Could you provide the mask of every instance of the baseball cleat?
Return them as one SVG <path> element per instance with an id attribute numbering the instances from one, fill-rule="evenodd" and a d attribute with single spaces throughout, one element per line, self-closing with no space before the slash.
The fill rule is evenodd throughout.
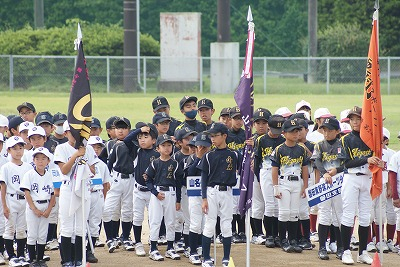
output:
<path id="1" fill-rule="evenodd" d="M 114 252 L 116 248 L 115 243 L 113 240 L 108 240 L 106 243 L 108 248 L 108 252 L 111 253 L 113 253 Z"/>
<path id="2" fill-rule="evenodd" d="M 351 244 L 358 246 L 359 244 L 359 242 L 354 235 L 353 237 L 352 235 L 351 240 Z"/>
<path id="3" fill-rule="evenodd" d="M 337 250 L 336 254 L 336 258 L 341 260 L 342 258 L 343 253 L 344 251 L 343 247 L 339 247 Z"/>
<path id="4" fill-rule="evenodd" d="M 48 261 L 50 261 L 50 256 L 48 255 L 43 255 L 43 260 Z"/>
<path id="5" fill-rule="evenodd" d="M 240 237 L 239 243 L 246 243 L 246 237 L 245 233 L 241 232 L 240 234 L 239 232 L 239 239 Z"/>
<path id="6" fill-rule="evenodd" d="M 274 238 L 275 246 L 276 247 L 280 248 L 281 246 L 281 242 L 279 237 L 277 236 Z"/>
<path id="7" fill-rule="evenodd" d="M 292 240 L 291 239 L 290 244 L 293 248 L 294 250 L 294 252 L 299 253 L 301 253 L 303 250 L 298 244 L 296 240 Z"/>
<path id="8" fill-rule="evenodd" d="M 87 262 L 92 263 L 97 263 L 98 261 L 98 260 L 95 256 L 91 251 L 87 251 L 86 254 L 86 258 Z"/>
<path id="9" fill-rule="evenodd" d="M 394 253 L 398 253 L 399 250 L 398 249 L 393 242 L 393 241 L 389 239 L 387 242 L 387 245 L 390 251 Z M 1 258 L 1 254 L 0 256 Z"/>
<path id="10" fill-rule="evenodd" d="M 353 261 L 352 255 L 350 250 L 346 250 L 343 252 L 342 259 L 342 263 L 347 265 L 351 265 L 354 264 L 354 259 Z"/>
<path id="11" fill-rule="evenodd" d="M 336 254 L 337 250 L 337 243 L 335 242 L 333 242 L 329 244 L 329 248 L 330 248 L 332 254 Z"/>
<path id="12" fill-rule="evenodd" d="M 163 235 L 159 237 L 158 241 L 158 245 L 166 245 L 167 244 L 167 240 L 165 235 Z"/>
<path id="13" fill-rule="evenodd" d="M 275 246 L 275 241 L 273 236 L 269 236 L 266 238 L 265 245 L 266 247 L 270 248 L 274 248 Z"/>
<path id="14" fill-rule="evenodd" d="M 240 238 L 239 234 L 235 233 L 233 233 L 232 238 L 232 243 L 241 243 L 241 238 Z"/>
<path id="15" fill-rule="evenodd" d="M 373 260 L 366 250 L 364 250 L 361 255 L 358 255 L 357 258 L 357 262 L 359 263 L 363 263 L 371 265 L 373 261 Z"/>
<path id="16" fill-rule="evenodd" d="M 155 251 L 151 251 L 149 254 L 149 258 L 155 261 L 164 261 L 164 257 L 162 256 L 158 250 L 153 250 Z"/>
<path id="17" fill-rule="evenodd" d="M 146 255 L 146 252 L 145 252 L 143 244 L 140 242 L 139 242 L 135 244 L 135 251 L 137 256 L 141 256 L 141 257 Z"/>
<path id="18" fill-rule="evenodd" d="M 184 243 L 180 242 L 182 241 L 176 241 L 178 242 L 174 242 L 173 246 L 175 251 L 178 253 L 183 253 L 185 249 L 184 247 Z"/>
<path id="19" fill-rule="evenodd" d="M 195 254 L 194 255 L 190 255 L 189 258 L 189 262 L 194 265 L 201 265 L 202 262 L 201 261 L 199 255 Z"/>
<path id="20" fill-rule="evenodd" d="M 131 240 L 124 240 L 123 242 L 123 246 L 124 250 L 129 251 L 133 251 L 134 249 L 134 245 L 133 245 Z"/>
<path id="21" fill-rule="evenodd" d="M 228 267 L 229 263 L 229 260 L 224 259 L 223 261 L 222 259 L 222 266 L 224 267 Z"/>
<path id="22" fill-rule="evenodd" d="M 385 241 L 381 242 L 378 242 L 376 245 L 376 247 L 378 252 L 382 251 L 384 253 L 388 253 L 390 250 L 388 246 Z"/>
<path id="23" fill-rule="evenodd" d="M 2 253 L 0 253 L 0 265 L 5 265 L 5 259 Z"/>
<path id="24" fill-rule="evenodd" d="M 329 258 L 328 254 L 326 250 L 326 248 L 320 248 L 318 252 L 318 258 L 322 260 L 329 260 Z"/>
<path id="25" fill-rule="evenodd" d="M 303 239 L 302 237 L 298 243 L 298 247 L 299 246 L 304 250 L 312 250 L 313 248 L 313 247 L 310 241 L 303 237 Z"/>
<path id="26" fill-rule="evenodd" d="M 369 242 L 367 246 L 367 252 L 376 252 L 377 250 L 377 249 L 374 243 L 373 242 Z"/>
<path id="27" fill-rule="evenodd" d="M 209 260 L 205 261 L 202 262 L 202 267 L 214 267 L 214 265 L 213 261 Z"/>
<path id="28" fill-rule="evenodd" d="M 183 255 L 187 258 L 191 257 L 190 256 L 190 247 L 189 247 L 185 249 Z"/>
<path id="29" fill-rule="evenodd" d="M 174 249 L 170 249 L 166 251 L 165 256 L 166 258 L 170 258 L 174 260 L 180 260 L 180 255 L 177 253 L 176 252 Z"/>
<path id="30" fill-rule="evenodd" d="M 104 247 L 105 245 L 104 241 L 103 243 L 99 238 L 97 238 L 95 243 L 95 247 Z"/>
<path id="31" fill-rule="evenodd" d="M 286 251 L 284 252 L 290 253 L 294 252 L 294 247 L 290 245 L 289 241 L 287 239 L 283 239 L 281 242 L 281 246 L 282 250 Z"/>
<path id="32" fill-rule="evenodd" d="M 310 235 L 310 240 L 313 242 L 317 242 L 319 241 L 319 237 L 317 232 L 311 232 Z"/>

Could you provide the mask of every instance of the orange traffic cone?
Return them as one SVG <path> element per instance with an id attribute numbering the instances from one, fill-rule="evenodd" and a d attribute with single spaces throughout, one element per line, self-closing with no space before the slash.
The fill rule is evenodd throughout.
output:
<path id="1" fill-rule="evenodd" d="M 88 261 L 86 264 L 86 267 L 90 267 L 90 263 Z"/>
<path id="2" fill-rule="evenodd" d="M 374 256 L 373 261 L 371 265 L 371 267 L 382 267 L 378 253 L 376 252 Z"/>

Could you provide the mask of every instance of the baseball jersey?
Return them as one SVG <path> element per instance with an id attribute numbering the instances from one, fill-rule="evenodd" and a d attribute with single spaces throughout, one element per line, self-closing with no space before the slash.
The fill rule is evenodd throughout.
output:
<path id="1" fill-rule="evenodd" d="M 232 150 L 228 148 L 220 149 L 217 148 L 213 150 L 206 153 L 202 158 L 197 167 L 201 170 L 201 176 L 202 198 L 207 198 L 207 187 L 213 187 L 216 185 L 235 186 L 237 182 L 236 173 L 240 169 L 241 161 L 241 156 L 238 151 Z"/>
<path id="2" fill-rule="evenodd" d="M 271 155 L 275 148 L 279 145 L 285 142 L 285 138 L 281 135 L 280 135 L 276 138 L 269 137 L 268 133 L 258 137 L 255 143 L 255 163 L 254 165 L 255 169 L 255 173 L 258 177 L 259 173 L 259 169 L 267 169 L 272 168 L 272 162 L 270 158 Z"/>
<path id="3" fill-rule="evenodd" d="M 54 154 L 54 158 L 53 160 L 55 164 L 62 163 L 67 163 L 68 161 L 71 157 L 77 150 L 73 147 L 67 142 L 67 143 L 62 144 L 57 146 Z M 82 157 L 87 163 L 90 166 L 98 162 L 99 160 L 95 153 L 93 148 L 91 146 L 87 146 L 86 149 L 85 155 Z M 71 168 L 71 169 L 66 175 L 62 175 L 62 180 L 65 181 L 70 181 L 73 168 Z M 78 162 L 79 158 L 75 161 Z"/>
<path id="4" fill-rule="evenodd" d="M 137 156 L 134 161 L 135 171 L 134 169 L 135 177 L 135 181 L 139 184 L 143 186 L 146 186 L 146 182 L 143 177 L 144 174 L 147 168 L 149 167 L 150 163 L 160 156 L 158 152 L 156 150 L 152 149 L 142 149 L 140 148 L 137 153 Z"/>
<path id="5" fill-rule="evenodd" d="M 146 184 L 149 190 L 156 196 L 160 193 L 157 191 L 156 186 L 162 186 L 175 187 L 176 193 L 177 203 L 180 203 L 181 197 L 181 186 L 182 182 L 181 182 L 183 174 L 183 170 L 180 164 L 175 160 L 171 158 L 167 161 L 163 161 L 159 157 L 151 162 L 147 169 L 146 168 L 145 174 Z"/>
<path id="6" fill-rule="evenodd" d="M 195 131 L 198 133 L 205 131 L 206 131 L 207 127 L 207 125 L 203 122 L 199 121 L 195 119 L 196 120 L 186 120 L 180 124 L 180 125 L 176 127 L 175 132 L 180 129 L 183 128 L 187 127 L 191 130 Z M 170 126 L 171 128 L 171 125 Z"/>
<path id="7" fill-rule="evenodd" d="M 353 131 L 342 137 L 342 145 L 346 156 L 346 160 L 345 165 L 347 169 L 348 173 L 355 173 L 370 174 L 367 161 L 369 157 L 373 156 L 373 151 L 364 143 L 360 137 L 360 132 Z"/>
<path id="8" fill-rule="evenodd" d="M 340 139 L 329 140 L 331 141 L 324 140 L 316 144 L 311 159 L 314 160 L 315 165 L 320 172 L 321 177 L 330 169 L 336 168 L 338 173 L 343 172 L 344 168 L 343 162 L 346 158 Z"/>
<path id="9" fill-rule="evenodd" d="M 23 177 L 20 186 L 21 191 L 29 190 L 33 201 L 44 200 L 50 200 L 52 194 L 54 194 L 54 190 L 52 176 L 49 171 L 45 171 L 44 175 L 40 175 L 35 169 L 32 169 L 26 173 Z"/>
<path id="10" fill-rule="evenodd" d="M 229 129 L 228 134 L 226 141 L 227 147 L 231 149 L 236 150 L 242 155 L 243 155 L 243 150 L 245 146 L 246 136 L 245 137 L 245 132 L 242 128 L 237 131 L 233 130 L 234 129 Z"/>
<path id="11" fill-rule="evenodd" d="M 114 146 L 109 157 L 109 159 L 107 165 L 110 172 L 114 170 L 119 173 L 126 174 L 133 174 L 134 172 L 134 166 L 133 162 L 136 157 L 136 150 L 130 150 L 128 146 L 123 142 L 117 142 Z"/>
<path id="12" fill-rule="evenodd" d="M 397 187 L 398 188 L 393 188 L 393 198 L 394 200 L 399 199 L 398 191 L 399 193 L 400 191 L 400 151 L 398 151 L 391 157 L 389 162 L 387 166 L 387 170 L 392 172 L 396 173 L 397 179 L 397 183 L 396 181 Z"/>
<path id="13" fill-rule="evenodd" d="M 44 147 L 48 149 L 53 155 L 55 151 L 55 150 L 59 143 L 57 142 L 53 139 L 49 137 L 47 137 L 47 139 L 44 145 Z"/>
<path id="14" fill-rule="evenodd" d="M 384 167 L 382 171 L 382 183 L 384 184 L 388 182 L 388 165 L 392 156 L 396 153 L 395 151 L 389 148 L 386 148 L 382 149 L 382 161 L 384 161 Z"/>
<path id="15" fill-rule="evenodd" d="M 99 160 L 95 165 L 95 174 L 93 178 L 91 180 L 91 190 L 93 191 L 98 190 L 102 190 L 103 188 L 103 184 L 109 182 L 111 182 L 111 179 L 109 171 L 107 166 L 103 161 Z"/>
<path id="16" fill-rule="evenodd" d="M 22 195 L 24 194 L 20 189 L 20 187 L 21 181 L 24 175 L 33 168 L 30 164 L 24 162 L 20 165 L 17 165 L 11 162 L 8 162 L 1 167 L 0 174 L 0 182 L 4 182 L 6 185 L 6 193 L 9 194 L 18 194 Z"/>
<path id="17" fill-rule="evenodd" d="M 5 164 L 8 162 L 7 158 L 2 156 L 1 154 L 0 157 L 0 168 Z"/>
<path id="18" fill-rule="evenodd" d="M 280 176 L 297 175 L 295 176 L 301 177 L 302 166 L 306 166 L 308 163 L 308 158 L 307 153 L 304 147 L 297 144 L 291 148 L 284 143 L 276 147 L 270 157 L 273 167 L 278 167 L 280 172 Z"/>
<path id="19" fill-rule="evenodd" d="M 181 121 L 174 119 L 176 118 L 171 117 L 171 120 L 168 131 L 167 132 L 168 135 L 173 136 L 174 136 L 175 131 L 178 126 L 182 123 Z"/>
<path id="20" fill-rule="evenodd" d="M 60 139 L 56 138 L 54 135 L 50 135 L 49 138 L 53 140 L 59 144 L 62 144 L 68 142 L 68 138 L 66 137 L 64 137 Z"/>

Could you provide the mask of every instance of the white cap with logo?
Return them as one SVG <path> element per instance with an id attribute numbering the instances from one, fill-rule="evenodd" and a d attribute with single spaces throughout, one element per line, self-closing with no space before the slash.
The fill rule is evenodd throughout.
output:
<path id="1" fill-rule="evenodd" d="M 19 132 L 21 132 L 25 130 L 28 130 L 34 127 L 34 124 L 32 122 L 24 121 L 26 122 L 22 122 L 19 126 Z"/>
<path id="2" fill-rule="evenodd" d="M 26 144 L 22 138 L 18 136 L 14 136 L 12 137 L 8 139 L 7 138 L 6 145 L 6 149 L 10 148 L 16 145 L 16 144 L 20 144 L 24 145 Z"/>
<path id="3" fill-rule="evenodd" d="M 38 135 L 46 137 L 46 134 L 44 129 L 40 126 L 35 126 L 30 129 L 29 129 L 28 133 L 28 137 L 31 137 L 33 135 Z"/>

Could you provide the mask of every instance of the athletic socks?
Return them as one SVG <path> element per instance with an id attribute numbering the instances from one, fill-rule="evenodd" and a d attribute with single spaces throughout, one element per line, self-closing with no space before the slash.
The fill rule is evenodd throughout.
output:
<path id="1" fill-rule="evenodd" d="M 182 233 L 180 232 L 175 232 L 175 237 L 174 241 L 176 242 L 180 241 L 182 237 Z"/>
<path id="2" fill-rule="evenodd" d="M 116 221 L 111 221 L 112 223 L 112 229 L 113 229 L 111 233 L 112 233 L 112 238 L 117 238 L 119 237 L 120 221 L 120 220 Z"/>
<path id="3" fill-rule="evenodd" d="M 211 238 L 209 238 L 203 235 L 202 238 L 202 250 L 204 261 L 210 260 L 210 250 L 211 242 Z"/>
<path id="4" fill-rule="evenodd" d="M 157 250 L 157 241 L 151 241 L 151 249 L 150 250 L 151 252 Z"/>
<path id="5" fill-rule="evenodd" d="M 31 263 L 36 260 L 36 246 L 34 245 L 27 245 L 27 247 L 29 255 L 30 261 Z"/>
<path id="6" fill-rule="evenodd" d="M 360 256 L 365 249 L 366 251 L 367 246 L 367 242 L 368 236 L 369 227 L 367 227 L 359 226 L 358 230 L 359 240 L 359 254 Z"/>
<path id="7" fill-rule="evenodd" d="M 337 246 L 338 248 L 343 247 L 343 244 L 341 235 L 340 228 L 338 227 L 334 227 L 334 234 L 335 232 Z"/>
<path id="8" fill-rule="evenodd" d="M 241 215 L 239 214 L 237 214 L 238 231 L 238 233 L 245 233 L 245 216 L 241 217 Z"/>
<path id="9" fill-rule="evenodd" d="M 82 236 L 75 236 L 75 261 L 82 261 L 82 241 L 83 243 L 82 239 Z"/>
<path id="10" fill-rule="evenodd" d="M 49 224 L 48 227 L 48 232 L 46 240 L 46 242 L 51 241 L 54 237 L 54 232 L 56 232 L 56 229 L 57 225 L 55 224 Z"/>
<path id="11" fill-rule="evenodd" d="M 288 222 L 286 222 L 278 221 L 279 237 L 281 241 L 284 239 L 286 239 L 286 234 L 288 226 Z"/>
<path id="12" fill-rule="evenodd" d="M 167 241 L 167 250 L 173 249 L 173 245 L 174 241 Z"/>
<path id="13" fill-rule="evenodd" d="M 273 235 L 272 233 L 273 227 L 273 223 L 272 218 L 274 217 L 269 217 L 264 215 L 263 223 L 264 225 L 265 232 L 267 237 Z"/>
<path id="14" fill-rule="evenodd" d="M 272 226 L 273 224 L 272 231 L 272 236 L 277 237 L 278 235 L 278 217 L 272 217 L 272 224 L 273 222 Z"/>
<path id="15" fill-rule="evenodd" d="M 254 218 L 250 217 L 250 222 L 251 230 L 253 234 L 253 236 L 259 235 L 258 234 L 258 233 L 256 229 L 255 228 L 254 222 Z"/>
<path id="16" fill-rule="evenodd" d="M 122 222 L 122 238 L 124 241 L 129 239 L 130 233 L 132 226 L 132 222 Z"/>
<path id="17" fill-rule="evenodd" d="M 343 246 L 344 251 L 345 250 L 349 250 L 350 248 L 350 243 L 353 229 L 352 227 L 348 227 L 342 224 L 341 227 L 341 234 Z"/>
<path id="18" fill-rule="evenodd" d="M 297 234 L 299 221 L 289 221 L 288 224 L 288 238 L 289 240 L 293 240 L 297 238 Z"/>
<path id="19" fill-rule="evenodd" d="M 106 235 L 107 241 L 109 240 L 113 240 L 114 236 L 113 235 L 113 221 L 108 221 L 110 222 L 103 222 L 104 226 L 104 228 Z"/>
<path id="20" fill-rule="evenodd" d="M 327 236 L 328 234 L 329 226 L 324 225 L 320 224 L 318 226 L 319 245 L 320 248 L 326 247 Z"/>
<path id="21" fill-rule="evenodd" d="M 17 243 L 17 257 L 24 257 L 25 255 L 25 248 L 27 240 L 28 239 L 24 238 L 22 239 L 16 239 Z"/>
<path id="22" fill-rule="evenodd" d="M 4 239 L 1 235 L 0 237 L 0 253 L 2 253 L 3 254 L 5 250 L 4 241 Z"/>
<path id="23" fill-rule="evenodd" d="M 253 233 L 256 233 L 258 235 L 263 235 L 262 226 L 262 220 L 260 219 L 253 218 L 254 229 Z"/>
<path id="24" fill-rule="evenodd" d="M 92 242 L 93 246 L 94 249 L 95 246 L 95 242 L 96 244 L 97 237 L 91 237 Z M 90 243 L 88 239 L 86 247 L 86 251 L 91 251 Z"/>
<path id="25" fill-rule="evenodd" d="M 333 224 L 331 224 L 330 227 L 330 232 L 329 230 L 330 234 L 330 243 L 336 242 L 336 238 L 337 240 L 336 236 L 335 231 L 334 227 L 335 228 Z"/>
<path id="26" fill-rule="evenodd" d="M 224 253 L 223 260 L 229 260 L 230 258 L 231 245 L 232 241 L 232 237 L 224 237 L 223 240 L 223 249 Z"/>
<path id="27" fill-rule="evenodd" d="M 217 216 L 216 231 L 216 236 L 217 236 L 221 233 L 220 222 L 220 218 L 221 217 Z M 236 225 L 234 229 L 233 227 L 232 230 L 234 232 L 236 231 Z M 235 228 L 235 231 L 234 230 Z"/>
<path id="28" fill-rule="evenodd" d="M 185 234 L 183 234 L 184 244 L 185 244 L 185 248 L 188 248 L 189 246 L 189 235 Z"/>
<path id="29" fill-rule="evenodd" d="M 164 218 L 164 216 L 161 222 L 159 233 L 159 236 L 165 236 L 166 234 L 166 228 Z"/>
<path id="30" fill-rule="evenodd" d="M 375 224 L 375 229 L 376 243 L 380 242 L 380 236 L 379 225 L 377 224 Z M 384 232 L 384 223 L 382 226 L 382 232 Z M 392 238 L 388 238 L 386 239 L 390 239 Z"/>
<path id="31" fill-rule="evenodd" d="M 197 254 L 198 240 L 198 234 L 190 231 L 188 237 L 189 241 L 190 253 L 192 255 Z"/>
<path id="32" fill-rule="evenodd" d="M 396 225 L 387 224 L 386 226 L 388 227 L 386 228 L 387 234 L 387 239 L 390 240 L 388 239 L 392 240 L 394 239 L 395 229 L 396 229 Z M 1 243 L 0 245 L 0 250 L 1 248 Z"/>
<path id="33" fill-rule="evenodd" d="M 9 257 L 10 258 L 14 257 L 16 256 L 14 252 L 13 244 L 13 240 L 8 239 L 4 239 L 5 247 L 6 250 Z"/>
<path id="34" fill-rule="evenodd" d="M 142 226 L 137 226 L 133 225 L 133 229 L 135 240 L 136 244 L 137 243 L 141 242 L 141 236 L 142 230 Z"/>
<path id="35" fill-rule="evenodd" d="M 37 260 L 43 260 L 44 253 L 45 249 L 45 244 L 37 244 L 36 247 L 37 256 Z"/>
<path id="36" fill-rule="evenodd" d="M 67 237 L 61 236 L 61 246 L 62 258 L 64 262 L 64 263 L 73 261 L 72 260 L 72 250 L 71 237 Z"/>

